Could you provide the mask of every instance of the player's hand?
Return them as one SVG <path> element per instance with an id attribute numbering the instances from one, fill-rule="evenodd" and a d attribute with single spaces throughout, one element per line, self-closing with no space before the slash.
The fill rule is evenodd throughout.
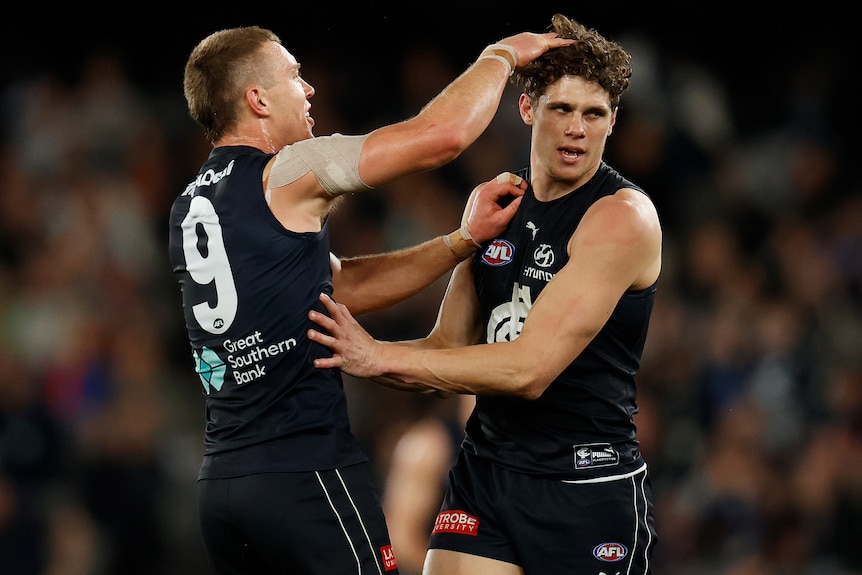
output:
<path id="1" fill-rule="evenodd" d="M 504 171 L 494 179 L 483 183 L 474 188 L 466 204 L 461 223 L 476 242 L 481 244 L 494 239 L 502 233 L 516 212 L 528 183 L 518 176 Z"/>
<path id="2" fill-rule="evenodd" d="M 308 315 L 309 319 L 320 326 L 326 332 L 310 329 L 307 334 L 310 340 L 330 348 L 334 354 L 330 357 L 314 359 L 315 368 L 339 368 L 344 372 L 359 378 L 371 378 L 382 374 L 375 371 L 376 359 L 382 352 L 383 345 L 376 341 L 356 320 L 345 305 L 337 303 L 324 293 L 319 298 L 330 316 L 311 310 Z"/>
<path id="3" fill-rule="evenodd" d="M 558 37 L 556 33 L 551 32 L 545 33 L 539 33 L 523 32 L 516 35 L 505 38 L 499 41 L 499 44 L 504 44 L 513 48 L 517 56 L 517 62 L 515 68 L 519 68 L 528 64 L 543 54 L 550 49 L 568 45 L 574 42 L 574 40 L 562 38 Z"/>

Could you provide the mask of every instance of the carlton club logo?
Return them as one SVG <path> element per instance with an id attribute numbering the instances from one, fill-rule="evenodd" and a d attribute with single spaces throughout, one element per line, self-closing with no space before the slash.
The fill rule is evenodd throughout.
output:
<path id="1" fill-rule="evenodd" d="M 482 261 L 486 264 L 492 266 L 502 266 L 511 262 L 514 255 L 514 247 L 512 243 L 504 239 L 496 239 L 487 247 L 482 255 Z"/>

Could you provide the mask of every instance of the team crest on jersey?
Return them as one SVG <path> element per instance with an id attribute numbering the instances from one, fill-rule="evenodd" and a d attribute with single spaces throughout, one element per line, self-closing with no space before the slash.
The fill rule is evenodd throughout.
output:
<path id="1" fill-rule="evenodd" d="M 496 239 L 486 248 L 482 255 L 482 262 L 491 266 L 501 266 L 509 264 L 513 258 L 515 249 L 512 243 L 504 239 Z"/>
<path id="2" fill-rule="evenodd" d="M 525 320 L 533 304 L 530 287 L 521 285 L 516 282 L 513 286 L 511 301 L 504 302 L 493 309 L 488 320 L 486 336 L 488 343 L 513 341 L 519 336 Z"/>

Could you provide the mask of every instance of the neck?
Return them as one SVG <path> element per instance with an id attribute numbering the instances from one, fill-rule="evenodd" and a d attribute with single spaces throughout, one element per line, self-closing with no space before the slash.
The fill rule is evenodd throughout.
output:
<path id="1" fill-rule="evenodd" d="M 535 197 L 541 201 L 550 201 L 577 190 L 591 179 L 599 169 L 601 162 L 598 162 L 585 172 L 574 174 L 564 177 L 562 173 L 556 175 L 536 169 L 536 165 L 531 165 L 531 184 Z"/>
<path id="2" fill-rule="evenodd" d="M 225 146 L 250 146 L 266 152 L 273 153 L 276 151 L 271 141 L 264 137 L 259 135 L 255 136 L 247 135 L 234 135 L 225 136 L 216 142 L 216 147 Z"/>
<path id="3" fill-rule="evenodd" d="M 250 125 L 246 123 L 238 127 L 238 130 L 224 135 L 216 144 L 216 146 L 240 146 L 240 145 L 253 147 L 265 152 L 274 153 L 279 149 L 275 144 L 268 130 L 263 118 L 259 118 L 259 122 L 254 122 Z"/>

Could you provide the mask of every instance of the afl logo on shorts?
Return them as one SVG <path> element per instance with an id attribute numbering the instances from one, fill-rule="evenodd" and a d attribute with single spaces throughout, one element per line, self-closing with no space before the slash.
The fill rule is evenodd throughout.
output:
<path id="1" fill-rule="evenodd" d="M 619 543 L 604 543 L 597 546 L 593 549 L 593 553 L 594 557 L 602 561 L 609 562 L 621 561 L 627 554 L 627 550 L 625 546 Z"/>
<path id="2" fill-rule="evenodd" d="M 513 244 L 506 240 L 502 239 L 496 239 L 488 246 L 482 255 L 482 262 L 491 266 L 502 266 L 508 264 L 512 261 L 514 253 L 514 248 Z"/>

